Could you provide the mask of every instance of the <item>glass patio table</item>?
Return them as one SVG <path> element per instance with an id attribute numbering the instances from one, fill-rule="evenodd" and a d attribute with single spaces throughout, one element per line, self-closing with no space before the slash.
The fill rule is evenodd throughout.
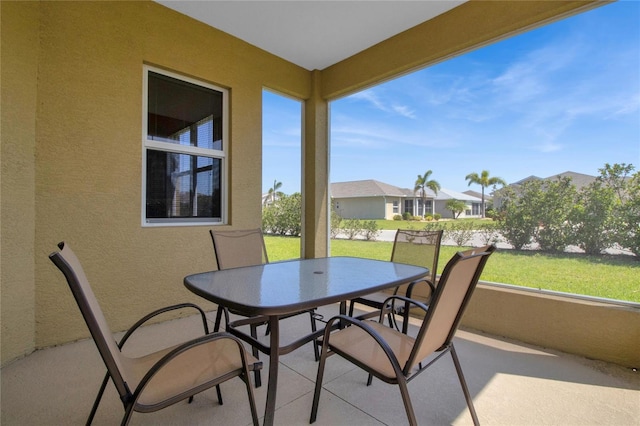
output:
<path id="1" fill-rule="evenodd" d="M 324 330 L 319 330 L 285 345 L 280 345 L 279 321 L 281 317 L 300 311 L 340 302 L 340 313 L 344 314 L 346 310 L 346 301 L 366 294 L 412 282 L 427 276 L 430 271 L 426 268 L 393 262 L 349 257 L 329 257 L 312 259 L 301 259 L 194 274 L 184 278 L 184 285 L 192 292 L 210 301 L 239 312 L 248 317 L 257 316 L 267 316 L 270 329 L 269 346 L 263 344 L 237 328 L 251 320 L 238 320 L 227 325 L 227 330 L 269 356 L 269 375 L 264 420 L 264 425 L 273 425 L 275 412 L 279 357 L 321 336 Z"/>

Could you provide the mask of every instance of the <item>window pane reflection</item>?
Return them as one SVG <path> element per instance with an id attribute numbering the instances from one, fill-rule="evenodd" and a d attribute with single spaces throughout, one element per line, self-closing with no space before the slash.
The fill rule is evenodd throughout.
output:
<path id="1" fill-rule="evenodd" d="M 215 220 L 221 220 L 221 159 L 152 150 L 147 150 L 147 189 L 146 218 L 151 219 L 182 218 L 211 218 Z"/>

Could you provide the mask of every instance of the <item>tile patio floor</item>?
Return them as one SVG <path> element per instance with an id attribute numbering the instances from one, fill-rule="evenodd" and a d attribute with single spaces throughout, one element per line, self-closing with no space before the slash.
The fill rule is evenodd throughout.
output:
<path id="1" fill-rule="evenodd" d="M 481 424 L 486 425 L 640 425 L 640 373 L 614 365 L 573 356 L 473 332 L 460 330 L 454 339 Z M 104 367 L 92 339 L 38 351 L 1 369 L 1 425 L 79 425 L 84 423 L 104 373 Z M 375 380 L 371 387 L 366 387 L 366 374 L 338 357 L 331 357 L 327 363 L 317 425 L 401 425 L 407 423 L 398 388 Z M 130 425 L 250 425 L 250 415 L 243 385 L 238 378 L 222 384 L 224 406 L 217 405 L 214 389 L 197 395 L 193 404 L 183 402 L 152 414 L 134 413 Z M 408 385 L 419 423 L 426 425 L 472 424 L 451 360 L 447 355 Z M 308 425 L 317 365 L 309 345 L 281 358 L 275 419 L 277 425 Z M 127 343 L 147 350 L 158 344 L 167 345 L 174 336 L 181 336 L 197 326 L 197 318 L 191 317 L 145 327 L 137 342 Z M 123 411 L 113 385 L 109 384 L 94 422 L 97 426 L 119 424 Z M 307 331 L 308 322 L 293 318 L 283 322 L 281 333 L 284 340 Z M 255 390 L 259 416 L 263 415 L 268 371 L 262 372 L 265 385 Z M 331 306 L 320 309 L 327 317 L 337 312 L 338 307 Z M 267 366 L 266 356 L 260 355 Z M 213 320 L 215 312 L 208 314 Z"/>

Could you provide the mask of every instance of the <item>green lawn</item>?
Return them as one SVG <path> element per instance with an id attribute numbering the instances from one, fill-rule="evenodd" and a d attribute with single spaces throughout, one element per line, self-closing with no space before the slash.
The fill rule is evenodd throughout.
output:
<path id="1" fill-rule="evenodd" d="M 592 256 L 571 253 L 557 254 L 509 250 L 498 250 L 490 259 L 482 275 L 482 280 L 571 293 L 637 302 L 640 302 L 640 262 L 629 256 Z M 375 242 L 352 240 L 331 240 L 331 255 L 336 256 L 352 256 L 386 260 L 390 258 L 393 242 Z M 264 236 L 270 260 L 275 261 L 300 257 L 300 238 Z M 460 247 L 442 246 L 438 273 Z"/>

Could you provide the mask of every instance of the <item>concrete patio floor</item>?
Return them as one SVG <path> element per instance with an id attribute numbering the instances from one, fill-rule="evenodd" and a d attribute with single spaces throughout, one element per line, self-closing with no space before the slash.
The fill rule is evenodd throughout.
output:
<path id="1" fill-rule="evenodd" d="M 619 366 L 577 357 L 469 331 L 459 330 L 455 342 L 481 424 L 494 425 L 640 425 L 640 373 Z M 38 351 L 1 369 L 1 425 L 17 425 L 63 425 L 84 424 L 104 373 L 104 367 L 92 339 Z M 366 374 L 335 355 L 328 360 L 317 425 L 398 425 L 407 423 L 398 388 L 375 380 L 370 388 L 366 386 Z M 224 406 L 218 406 L 214 389 L 197 395 L 192 405 L 184 401 L 154 414 L 134 413 L 130 425 L 249 425 L 251 421 L 244 386 L 238 378 L 222 384 Z M 443 425 L 447 424 L 464 425 L 472 423 L 450 356 L 447 355 L 408 385 L 419 424 Z M 317 365 L 311 347 L 307 345 L 281 358 L 275 419 L 277 425 L 308 425 Z M 165 344 L 198 328 L 198 318 L 190 317 L 145 327 L 138 337 L 127 344 L 143 352 Z M 109 384 L 94 421 L 95 425 L 111 425 L 120 423 L 123 410 L 113 385 Z M 283 321 L 282 331 L 283 341 L 308 331 L 308 322 L 296 317 Z M 268 370 L 262 372 L 264 386 L 255 390 L 259 416 L 263 415 Z M 337 307 L 331 306 L 319 310 L 327 317 L 337 312 Z M 261 354 L 261 359 L 268 365 L 267 357 Z M 207 314 L 213 320 L 215 312 Z"/>

